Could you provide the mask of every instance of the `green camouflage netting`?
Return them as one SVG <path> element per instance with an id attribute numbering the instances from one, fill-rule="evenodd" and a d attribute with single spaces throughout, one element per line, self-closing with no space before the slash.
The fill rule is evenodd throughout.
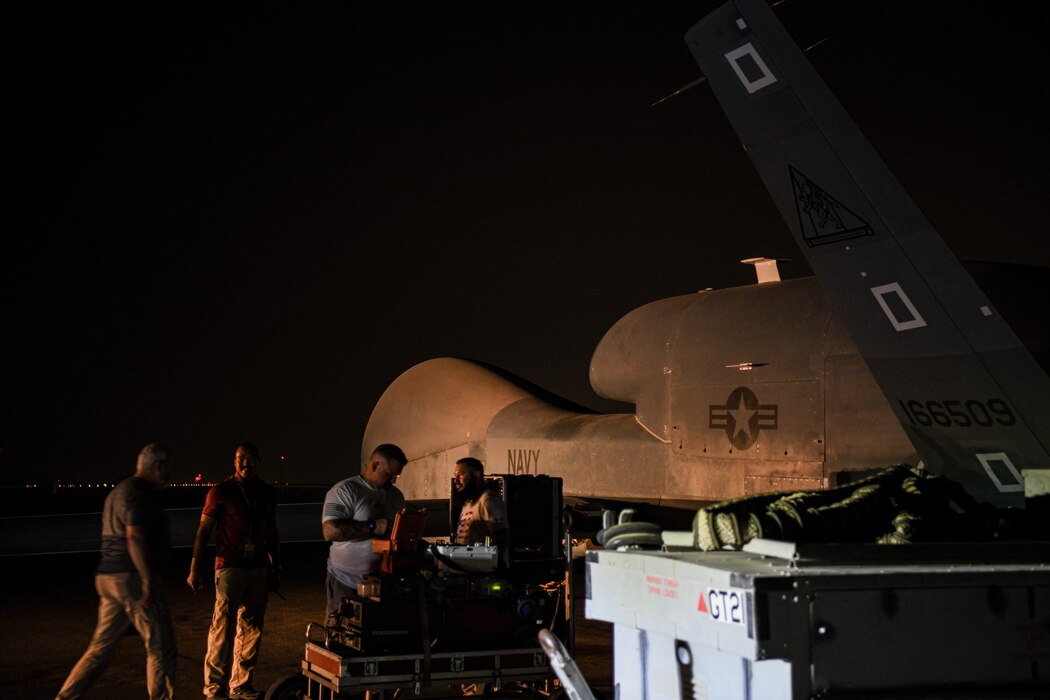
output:
<path id="1" fill-rule="evenodd" d="M 855 483 L 819 491 L 765 493 L 728 500 L 699 510 L 693 523 L 694 545 L 700 550 L 738 549 L 751 539 L 762 538 L 798 542 L 875 542 L 884 544 L 991 539 L 995 536 L 996 511 L 992 506 L 977 503 L 958 483 L 907 465 L 896 465 Z"/>

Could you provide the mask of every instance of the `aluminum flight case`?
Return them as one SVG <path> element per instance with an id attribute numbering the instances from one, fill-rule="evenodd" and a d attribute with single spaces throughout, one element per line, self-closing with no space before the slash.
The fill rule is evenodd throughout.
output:
<path id="1" fill-rule="evenodd" d="M 1017 698 L 1050 697 L 1050 543 L 981 543 L 922 545 L 805 545 L 757 540 L 743 551 L 697 552 L 590 551 L 587 556 L 587 618 L 614 623 L 614 669 L 620 697 L 723 700 L 772 700 L 820 697 L 911 698 Z"/>
<path id="2" fill-rule="evenodd" d="M 322 644 L 308 640 L 301 669 L 308 680 L 308 697 L 314 700 L 334 700 L 342 694 L 407 688 L 417 695 L 430 686 L 484 683 L 501 685 L 517 682 L 547 683 L 555 677 L 545 652 L 537 647 L 466 652 L 443 652 L 431 654 L 376 655 L 344 654 L 328 649 Z"/>

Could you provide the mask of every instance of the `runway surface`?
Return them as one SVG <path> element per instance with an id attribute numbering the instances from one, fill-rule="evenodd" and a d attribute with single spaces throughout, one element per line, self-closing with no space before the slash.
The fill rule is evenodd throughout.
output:
<path id="1" fill-rule="evenodd" d="M 95 625 L 98 606 L 92 576 L 98 559 L 97 551 L 65 554 L 7 556 L 2 559 L 4 574 L 0 579 L 0 612 L 3 634 L 0 644 L 0 698 L 32 699 L 53 698 L 89 641 Z M 283 549 L 285 574 L 281 592 L 288 600 L 271 597 L 255 688 L 264 690 L 279 678 L 299 671 L 307 623 L 322 620 L 324 609 L 324 576 L 327 545 L 322 542 L 287 543 Z M 214 597 L 211 585 L 195 597 L 184 583 L 190 556 L 189 548 L 176 549 L 165 579 L 179 647 L 176 690 L 178 698 L 202 698 L 202 663 Z M 612 698 L 611 624 L 585 620 L 584 576 L 576 576 L 577 661 L 592 688 L 606 698 Z M 145 697 L 145 656 L 139 637 L 129 636 L 119 647 L 111 663 L 89 697 L 120 700 Z"/>
<path id="2" fill-rule="evenodd" d="M 0 517 L 0 556 L 31 554 L 61 554 L 99 551 L 101 535 L 101 512 Z M 316 541 L 321 539 L 321 519 L 322 503 L 278 504 L 278 525 L 282 541 L 290 543 Z M 167 508 L 173 547 L 191 547 L 201 518 L 201 506 L 185 508 Z"/>

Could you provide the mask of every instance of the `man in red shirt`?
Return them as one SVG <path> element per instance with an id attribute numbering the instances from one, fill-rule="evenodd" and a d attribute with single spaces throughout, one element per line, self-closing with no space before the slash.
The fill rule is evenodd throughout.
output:
<path id="1" fill-rule="evenodd" d="M 253 700 L 261 695 L 252 686 L 252 677 L 257 664 L 269 586 L 277 583 L 280 572 L 279 538 L 276 520 L 276 493 L 273 487 L 259 479 L 257 473 L 260 463 L 258 447 L 251 443 L 244 443 L 237 448 L 234 461 L 235 474 L 211 488 L 208 494 L 195 540 L 193 557 L 187 582 L 194 591 L 201 589 L 200 560 L 212 532 L 216 532 L 215 580 L 216 598 L 204 667 L 204 695 L 208 698 L 224 698 L 228 685 L 229 698 Z"/>

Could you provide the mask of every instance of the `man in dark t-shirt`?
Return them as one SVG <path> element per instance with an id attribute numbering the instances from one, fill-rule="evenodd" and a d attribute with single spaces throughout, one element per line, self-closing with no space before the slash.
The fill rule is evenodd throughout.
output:
<path id="1" fill-rule="evenodd" d="M 276 493 L 274 487 L 258 479 L 259 451 L 253 443 L 244 443 L 237 448 L 234 461 L 235 474 L 209 490 L 197 534 L 187 584 L 195 591 L 201 589 L 200 560 L 212 531 L 216 533 L 215 579 L 216 599 L 204 667 L 204 696 L 211 697 L 227 697 L 251 699 L 261 695 L 251 685 L 258 658 L 269 587 L 278 585 L 280 572 L 279 538 L 276 520 Z"/>
<path id="2" fill-rule="evenodd" d="M 144 642 L 147 654 L 147 685 L 150 699 L 170 699 L 174 691 L 176 648 L 169 610 L 161 583 L 161 577 L 170 552 L 170 537 L 167 517 L 155 492 L 167 485 L 173 460 L 170 449 L 158 443 L 150 443 L 139 453 L 135 476 L 121 482 L 106 498 L 103 510 L 101 556 L 95 579 L 100 600 L 97 626 L 89 646 L 71 672 L 57 696 L 58 700 L 78 699 L 89 689 L 101 672 L 130 625 L 134 625 Z"/>

